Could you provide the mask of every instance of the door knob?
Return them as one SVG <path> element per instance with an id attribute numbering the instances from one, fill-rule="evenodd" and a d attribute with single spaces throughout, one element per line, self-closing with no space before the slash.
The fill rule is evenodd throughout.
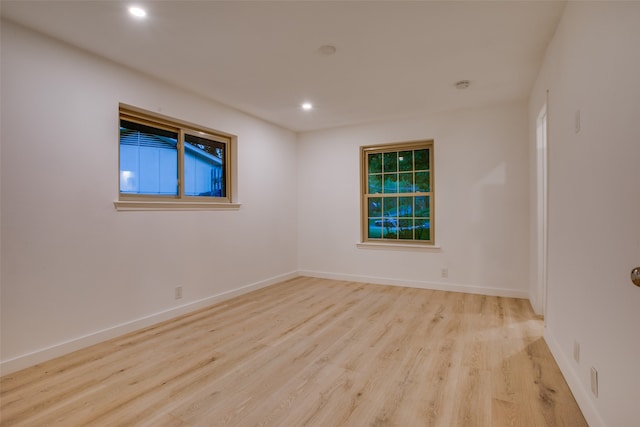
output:
<path id="1" fill-rule="evenodd" d="M 639 287 L 640 287 L 640 267 L 635 267 L 631 272 L 631 279 L 634 284 Z"/>

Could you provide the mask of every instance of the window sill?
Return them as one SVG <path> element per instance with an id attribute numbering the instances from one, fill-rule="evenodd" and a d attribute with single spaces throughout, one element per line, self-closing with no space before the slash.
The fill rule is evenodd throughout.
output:
<path id="1" fill-rule="evenodd" d="M 242 204 L 236 203 L 197 202 L 167 201 L 134 201 L 129 200 L 125 201 L 114 201 L 114 205 L 117 211 L 191 211 L 214 210 L 239 210 L 241 205 Z"/>
<path id="2" fill-rule="evenodd" d="M 437 252 L 441 252 L 441 247 L 436 245 L 405 244 L 399 243 L 388 243 L 366 242 L 361 242 L 356 244 L 357 247 L 361 249 L 378 249 L 401 250 L 413 250 L 418 251 Z"/>

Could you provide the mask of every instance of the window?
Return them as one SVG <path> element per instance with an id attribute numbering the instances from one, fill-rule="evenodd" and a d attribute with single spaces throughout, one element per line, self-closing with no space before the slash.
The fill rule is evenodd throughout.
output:
<path id="1" fill-rule="evenodd" d="M 231 204 L 231 145 L 233 136 L 134 108 L 121 105 L 119 113 L 119 184 L 120 204 L 116 203 L 116 208 L 131 206 L 128 202 L 136 202 L 132 206 L 171 206 L 188 204 L 192 207 L 201 207 L 207 205 Z"/>
<path id="2" fill-rule="evenodd" d="M 362 241 L 367 242 L 433 245 L 434 237 L 433 205 L 434 201 L 433 180 L 433 141 L 406 143 L 361 147 L 362 203 Z"/>

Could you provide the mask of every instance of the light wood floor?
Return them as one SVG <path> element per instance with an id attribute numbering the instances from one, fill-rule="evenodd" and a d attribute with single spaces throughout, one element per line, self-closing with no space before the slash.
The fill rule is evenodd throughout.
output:
<path id="1" fill-rule="evenodd" d="M 281 427 L 328 426 L 587 426 L 585 421 L 542 337 L 542 323 L 533 315 L 529 303 L 524 300 L 306 278 L 298 278 L 229 300 L 198 312 L 133 333 L 1 378 L 0 425 L 5 426 L 277 426 Z"/>

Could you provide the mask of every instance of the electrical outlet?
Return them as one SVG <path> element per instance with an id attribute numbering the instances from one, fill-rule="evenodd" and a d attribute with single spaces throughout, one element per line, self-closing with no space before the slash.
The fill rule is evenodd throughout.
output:
<path id="1" fill-rule="evenodd" d="M 444 278 L 448 278 L 448 268 L 442 268 L 441 271 L 441 277 Z"/>
<path id="2" fill-rule="evenodd" d="M 175 299 L 181 299 L 182 297 L 182 286 L 177 286 L 175 289 Z"/>
<path id="3" fill-rule="evenodd" d="M 598 375 L 597 370 L 593 367 L 591 367 L 590 377 L 591 379 L 591 391 L 597 399 L 598 395 Z"/>
<path id="4" fill-rule="evenodd" d="M 574 360 L 577 362 L 575 363 L 579 363 L 580 357 L 580 345 L 578 341 L 574 341 L 573 354 Z"/>

